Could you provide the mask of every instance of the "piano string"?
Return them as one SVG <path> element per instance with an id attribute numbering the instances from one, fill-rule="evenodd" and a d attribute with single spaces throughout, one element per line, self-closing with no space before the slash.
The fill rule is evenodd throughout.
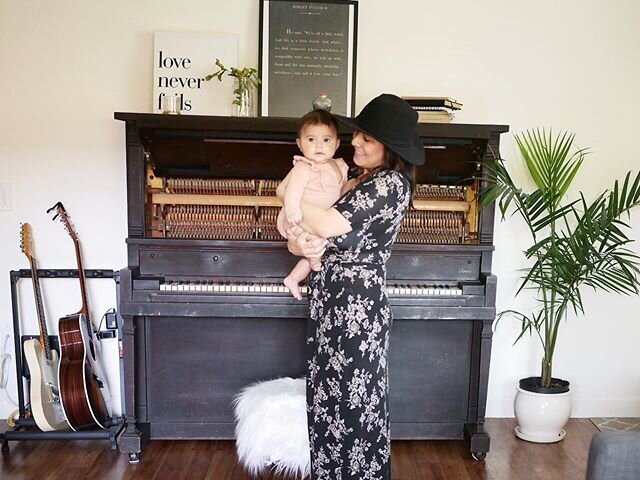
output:
<path id="1" fill-rule="evenodd" d="M 151 213 L 150 236 L 160 238 L 239 240 L 282 240 L 275 224 L 281 204 L 275 193 L 279 180 L 253 179 L 163 178 L 153 176 L 153 183 L 149 181 L 147 187 L 149 194 L 148 207 Z M 397 238 L 396 243 L 414 243 L 457 244 L 474 243 L 477 239 L 477 220 L 474 207 L 475 185 L 458 186 L 419 184 L 416 189 L 411 207 L 405 217 Z"/>

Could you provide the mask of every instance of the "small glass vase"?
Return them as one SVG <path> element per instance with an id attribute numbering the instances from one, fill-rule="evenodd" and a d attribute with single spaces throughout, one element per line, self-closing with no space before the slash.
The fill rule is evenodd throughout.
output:
<path id="1" fill-rule="evenodd" d="M 324 110 L 330 112 L 332 105 L 332 101 L 328 94 L 324 93 L 319 93 L 314 99 L 312 103 L 313 110 Z"/>
<path id="2" fill-rule="evenodd" d="M 257 108 L 255 85 L 246 78 L 241 77 L 235 79 L 234 86 L 234 97 L 232 109 L 234 116 L 245 117 L 253 117 L 257 115 L 256 106 Z"/>

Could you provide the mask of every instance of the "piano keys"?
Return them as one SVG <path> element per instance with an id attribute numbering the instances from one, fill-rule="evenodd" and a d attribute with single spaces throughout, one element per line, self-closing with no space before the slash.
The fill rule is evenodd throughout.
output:
<path id="1" fill-rule="evenodd" d="M 233 294 L 252 294 L 256 293 L 283 294 L 290 294 L 289 290 L 281 283 L 265 283 L 261 284 L 250 282 L 226 282 L 204 281 L 166 281 L 158 283 L 160 292 L 184 292 L 214 294 L 220 293 Z M 402 296 L 414 296 L 418 297 L 431 296 L 455 296 L 462 295 L 463 289 L 457 285 L 401 284 L 387 284 L 387 290 L 389 297 Z M 301 293 L 306 296 L 307 285 L 300 285 Z"/>
<path id="2" fill-rule="evenodd" d="M 119 440 L 120 449 L 135 458 L 147 440 L 158 438 L 196 438 L 221 439 L 234 437 L 231 403 L 239 390 L 251 382 L 284 376 L 304 376 L 307 302 L 294 299 L 280 283 L 296 262 L 274 225 L 280 206 L 274 190 L 289 170 L 295 153 L 296 118 L 242 118 L 116 113 L 115 118 L 125 122 L 127 155 L 128 263 L 121 273 L 119 312 L 124 316 L 125 388 L 127 427 Z M 491 272 L 494 208 L 477 209 L 477 200 L 483 189 L 481 157 L 498 154 L 500 134 L 509 130 L 505 125 L 420 124 L 418 129 L 425 146 L 426 163 L 417 172 L 418 186 L 387 265 L 388 291 L 394 318 L 389 351 L 391 428 L 393 439 L 461 439 L 478 458 L 489 450 L 489 437 L 483 428 L 491 342 L 491 325 L 495 315 L 496 278 Z M 349 132 L 341 131 L 341 147 L 336 155 L 348 161 L 353 157 Z"/>

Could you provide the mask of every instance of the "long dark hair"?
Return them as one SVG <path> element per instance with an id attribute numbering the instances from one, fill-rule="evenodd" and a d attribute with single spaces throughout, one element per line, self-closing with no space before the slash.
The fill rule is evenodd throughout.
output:
<path id="1" fill-rule="evenodd" d="M 412 194 L 415 190 L 416 182 L 416 166 L 404 160 L 398 155 L 385 146 L 384 147 L 384 153 L 383 164 L 369 172 L 369 176 L 374 174 L 379 171 L 386 170 L 393 170 L 402 174 L 410 183 Z M 363 173 L 363 171 L 360 167 L 356 167 L 357 176 Z"/>
<path id="2" fill-rule="evenodd" d="M 415 189 L 416 183 L 416 166 L 404 160 L 398 155 L 385 147 L 384 164 L 380 167 L 383 169 L 388 169 L 396 171 L 406 177 L 410 184 L 412 193 Z"/>

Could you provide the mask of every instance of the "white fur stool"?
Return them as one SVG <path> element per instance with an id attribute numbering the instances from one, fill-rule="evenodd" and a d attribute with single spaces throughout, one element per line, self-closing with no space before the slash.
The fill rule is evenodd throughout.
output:
<path id="1" fill-rule="evenodd" d="M 239 393 L 234 402 L 234 409 L 236 420 L 236 445 L 238 458 L 243 467 L 254 477 L 260 474 L 285 475 L 297 478 L 307 477 L 310 472 L 310 455 L 307 426 L 306 407 L 306 387 L 304 378 L 296 379 L 287 377 L 268 381 L 260 382 L 247 386 Z"/>

